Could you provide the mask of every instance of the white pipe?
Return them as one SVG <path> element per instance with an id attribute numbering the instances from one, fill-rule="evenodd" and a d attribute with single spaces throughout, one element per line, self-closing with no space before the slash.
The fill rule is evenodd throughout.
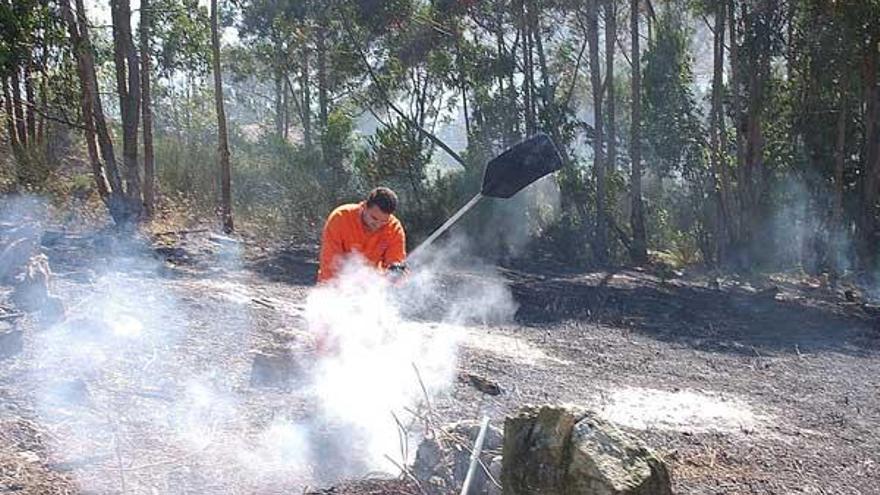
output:
<path id="1" fill-rule="evenodd" d="M 474 475 L 476 471 L 476 468 L 479 463 L 479 458 L 487 429 L 489 424 L 489 416 L 484 416 L 479 433 L 476 440 L 472 453 L 469 467 L 460 495 L 467 495 Z"/>

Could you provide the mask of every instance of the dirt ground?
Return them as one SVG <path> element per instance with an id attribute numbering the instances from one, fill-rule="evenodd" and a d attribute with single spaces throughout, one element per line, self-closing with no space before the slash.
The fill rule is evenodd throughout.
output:
<path id="1" fill-rule="evenodd" d="M 676 493 L 880 494 L 880 314 L 863 293 L 802 276 L 780 275 L 749 280 L 631 269 L 576 274 L 541 262 L 492 268 L 517 305 L 510 319 L 463 325 L 456 367 L 461 378 L 431 402 L 433 413 L 444 422 L 488 416 L 499 426 L 506 414 L 527 403 L 572 403 L 590 407 L 644 440 L 670 463 Z M 348 445 L 326 452 L 326 464 L 297 469 L 299 437 L 278 418 L 308 418 L 314 407 L 294 382 L 278 388 L 252 387 L 253 353 L 305 341 L 302 307 L 315 275 L 314 246 L 262 246 L 252 240 L 239 242 L 206 233 L 167 236 L 146 243 L 121 241 L 103 233 L 44 232 L 41 242 L 55 274 L 53 292 L 65 301 L 67 321 L 49 328 L 33 315 L 18 316 L 6 286 L 0 292 L 4 328 L 23 330 L 23 350 L 0 359 L 0 493 L 418 493 L 413 486 L 400 480 L 380 481 L 367 472 L 361 482 L 341 481 L 356 470 L 345 455 Z M 463 268 L 446 272 L 436 296 L 439 308 L 463 286 L 480 284 L 486 273 Z M 432 326 L 434 310 L 426 307 L 410 316 L 417 325 Z M 497 396 L 478 390 L 474 383 L 498 386 Z M 307 344 L 297 361 L 307 362 Z M 216 383 L 222 394 L 201 384 Z"/>

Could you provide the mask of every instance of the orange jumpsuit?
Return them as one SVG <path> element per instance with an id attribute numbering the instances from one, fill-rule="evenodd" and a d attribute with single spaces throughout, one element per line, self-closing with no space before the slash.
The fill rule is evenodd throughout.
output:
<path id="1" fill-rule="evenodd" d="M 320 254 L 320 264 L 318 274 L 318 282 L 324 282 L 334 277 L 345 254 L 357 252 L 367 260 L 369 264 L 383 270 L 395 263 L 402 263 L 406 260 L 405 234 L 402 223 L 392 214 L 389 221 L 376 231 L 370 232 L 365 228 L 361 216 L 365 202 L 357 204 L 348 204 L 337 207 L 329 216 L 323 230 Z"/>

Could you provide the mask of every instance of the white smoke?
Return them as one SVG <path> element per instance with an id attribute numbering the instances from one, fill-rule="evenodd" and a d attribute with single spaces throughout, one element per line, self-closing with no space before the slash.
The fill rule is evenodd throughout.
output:
<path id="1" fill-rule="evenodd" d="M 172 268 L 154 256 L 152 247 L 143 240 L 59 229 L 58 236 L 71 234 L 81 245 L 70 251 L 60 238 L 58 250 L 48 249 L 50 262 L 67 273 L 89 273 L 86 281 L 56 275 L 53 291 L 64 299 L 66 310 L 64 321 L 30 333 L 27 348 L 19 363 L 21 388 L 31 395 L 34 419 L 52 435 L 45 438 L 54 462 L 69 467 L 84 492 L 168 493 L 195 491 L 203 493 L 263 492 L 272 487 L 302 487 L 382 471 L 394 474 L 415 450 L 408 442 L 418 440 L 411 413 L 450 390 L 456 373 L 458 344 L 464 335 L 462 325 L 502 322 L 512 317 L 516 305 L 501 278 L 466 255 L 463 241 L 448 242 L 428 255 L 399 286 L 390 283 L 382 274 L 355 262 L 347 264 L 336 282 L 310 290 L 303 311 L 311 332 L 323 331 L 334 345 L 318 358 L 295 355 L 306 375 L 293 390 L 273 391 L 249 387 L 251 352 L 266 342 L 265 325 L 252 314 L 254 292 L 242 270 L 241 243 L 218 236 L 209 236 L 216 247 L 202 276 L 169 275 Z M 6 203 L 1 219 L 17 226 L 32 225 L 39 240 L 46 223 L 43 202 Z"/>
<path id="2" fill-rule="evenodd" d="M 394 293 L 406 290 L 410 295 L 423 294 L 424 271 L 399 285 L 392 284 L 383 275 L 355 260 L 351 260 L 331 283 L 315 289 L 310 293 L 306 306 L 306 317 L 311 331 L 326 343 L 326 353 L 319 362 L 314 375 L 314 387 L 322 416 L 331 426 L 341 427 L 347 445 L 351 446 L 349 462 L 363 469 L 393 472 L 394 466 L 387 460 L 388 456 L 401 465 L 410 459 L 402 459 L 399 420 L 408 419 L 427 393 L 430 397 L 449 388 L 455 373 L 457 344 L 461 336 L 460 329 L 451 325 L 430 325 L 406 320 L 402 316 Z M 327 460 L 315 459 L 318 464 Z"/>
<path id="3" fill-rule="evenodd" d="M 780 180 L 774 195 L 783 199 L 774 212 L 770 221 L 763 232 L 764 236 L 775 240 L 776 251 L 773 255 L 773 260 L 781 267 L 801 266 L 809 272 L 833 271 L 840 274 L 853 270 L 856 265 L 853 261 L 854 255 L 852 233 L 845 225 L 833 226 L 827 210 L 821 204 L 811 197 L 811 192 L 802 180 L 789 176 Z M 824 197 L 831 197 L 830 193 Z"/>
<path id="4" fill-rule="evenodd" d="M 556 177 L 551 174 L 540 179 L 509 199 L 485 199 L 485 207 L 490 209 L 488 218 L 471 227 L 476 228 L 475 236 L 494 252 L 499 252 L 504 255 L 514 257 L 522 255 L 526 250 L 530 241 L 541 235 L 546 228 L 557 220 L 561 211 L 561 195 Z"/>

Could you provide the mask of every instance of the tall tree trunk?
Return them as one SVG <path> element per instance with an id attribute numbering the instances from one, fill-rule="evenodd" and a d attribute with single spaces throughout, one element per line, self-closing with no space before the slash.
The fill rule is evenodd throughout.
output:
<path id="1" fill-rule="evenodd" d="M 282 141 L 286 139 L 286 135 L 284 129 L 284 117 L 285 109 L 284 100 L 287 92 L 285 86 L 285 81 L 283 48 L 280 41 L 276 40 L 274 48 L 275 54 L 274 60 L 275 84 L 275 97 L 274 101 L 275 111 L 274 120 L 276 137 Z"/>
<path id="2" fill-rule="evenodd" d="M 724 75 L 725 4 L 723 0 L 716 3 L 713 51 L 713 72 L 710 119 L 711 174 L 713 183 L 713 194 L 715 202 L 715 228 L 716 258 L 719 263 L 726 263 L 728 246 L 730 240 L 728 218 L 728 194 L 729 182 L 727 176 L 727 167 L 724 161 L 725 135 L 722 129 L 724 117 L 723 109 Z"/>
<path id="3" fill-rule="evenodd" d="M 29 56 L 27 63 L 23 66 L 24 74 L 24 82 L 26 101 L 26 122 L 28 141 L 32 146 L 36 145 L 36 122 L 37 108 L 36 95 L 33 78 L 34 74 L 33 70 L 34 66 L 32 56 Z"/>
<path id="4" fill-rule="evenodd" d="M 330 163 L 332 154 L 328 137 L 329 102 L 328 97 L 327 49 L 327 16 L 322 12 L 319 16 L 316 37 L 316 46 L 318 89 L 318 123 L 319 127 L 322 168 L 330 168 L 334 187 L 338 187 L 345 183 L 344 172 L 334 163 Z"/>
<path id="5" fill-rule="evenodd" d="M 740 175 L 744 167 L 745 157 L 745 151 L 743 127 L 739 40 L 739 33 L 737 27 L 736 2 L 728 0 L 727 18 L 729 30 L 730 58 L 729 56 L 730 74 L 731 109 L 736 147 L 735 174 Z M 740 181 L 737 192 L 739 217 L 735 220 L 731 218 L 736 224 L 736 244 L 741 244 L 747 219 L 743 217 L 746 189 L 746 185 Z"/>
<path id="6" fill-rule="evenodd" d="M 542 33 L 539 10 L 535 4 L 535 0 L 531 0 L 532 26 L 533 35 L 538 54 L 542 80 L 541 100 L 543 108 L 546 109 L 552 104 L 553 92 L 550 80 L 545 51 L 543 46 Z"/>
<path id="7" fill-rule="evenodd" d="M 616 170 L 616 160 L 617 156 L 616 141 L 615 102 L 614 79 L 614 68 L 615 48 L 617 40 L 617 30 L 616 17 L 617 13 L 616 4 L 617 0 L 606 0 L 605 7 L 605 56 L 606 64 L 605 85 L 607 94 L 606 99 L 607 105 L 606 109 L 607 117 L 607 161 L 606 170 L 612 171 Z"/>
<path id="8" fill-rule="evenodd" d="M 306 147 L 310 149 L 313 147 L 311 108 L 311 87 L 310 80 L 309 51 L 308 47 L 304 41 L 302 48 L 301 82 L 303 100 L 302 104 L 304 139 Z"/>
<path id="9" fill-rule="evenodd" d="M 608 261 L 607 230 L 608 226 L 606 205 L 607 197 L 604 148 L 602 103 L 603 97 L 600 68 L 598 22 L 599 0 L 589 0 L 587 16 L 587 32 L 589 48 L 591 83 L 591 88 L 593 95 L 594 124 L 595 128 L 593 144 L 594 162 L 594 172 L 596 183 L 596 217 L 593 249 L 597 262 L 604 264 Z"/>
<path id="10" fill-rule="evenodd" d="M 15 63 L 11 75 L 11 86 L 13 110 L 14 111 L 16 128 L 18 143 L 21 148 L 26 148 L 29 146 L 27 132 L 27 127 L 23 102 L 21 95 L 20 67 Z"/>
<path id="11" fill-rule="evenodd" d="M 500 8 L 496 14 L 495 34 L 496 40 L 496 59 L 499 66 L 505 57 L 503 39 L 503 25 Z M 499 99 L 503 102 L 510 102 L 506 96 L 505 85 L 505 76 L 502 70 L 498 70 L 497 72 L 499 92 Z M 509 144 L 510 139 L 508 135 L 504 135 L 505 145 Z M 507 131 L 507 126 L 505 126 L 505 131 Z"/>
<path id="12" fill-rule="evenodd" d="M 129 0 L 111 0 L 111 15 L 113 19 L 114 56 L 116 68 L 116 78 L 122 124 L 123 154 L 126 206 L 125 214 L 130 222 L 138 219 L 142 211 L 142 196 L 140 180 L 140 164 L 138 158 L 138 133 L 141 95 L 139 62 L 134 47 L 131 30 L 131 13 Z"/>
<path id="13" fill-rule="evenodd" d="M 319 113 L 319 124 L 322 134 L 326 132 L 326 128 L 328 123 L 328 88 L 327 65 L 326 30 L 326 22 L 322 17 L 319 22 L 316 39 L 317 59 L 318 95 Z"/>
<path id="14" fill-rule="evenodd" d="M 631 49 L 632 72 L 631 85 L 631 93 L 632 105 L 630 151 L 632 165 L 631 170 L 631 226 L 633 234 L 633 240 L 631 248 L 631 256 L 634 263 L 643 263 L 647 261 L 647 247 L 641 184 L 642 174 L 641 151 L 641 78 L 639 26 L 639 8 L 640 0 L 630 0 Z"/>
<path id="15" fill-rule="evenodd" d="M 533 95 L 532 87 L 534 80 L 531 59 L 531 42 L 530 23 L 528 20 L 529 14 L 526 0 L 520 0 L 519 5 L 519 21 L 520 35 L 523 42 L 522 56 L 523 72 L 523 79 L 522 88 L 526 135 L 534 134 L 535 122 L 532 99 Z"/>
<path id="16" fill-rule="evenodd" d="M 832 207 L 832 217 L 833 227 L 835 230 L 842 229 L 843 219 L 843 199 L 844 189 L 843 185 L 846 147 L 847 111 L 847 102 L 848 68 L 842 67 L 841 78 L 839 93 L 839 101 L 838 116 L 836 126 L 835 152 L 834 171 L 834 199 Z"/>
<path id="17" fill-rule="evenodd" d="M 140 37 L 142 107 L 143 129 L 144 175 L 144 204 L 147 216 L 152 217 L 154 212 L 155 202 L 154 194 L 155 178 L 153 140 L 152 108 L 151 87 L 151 62 L 150 41 L 153 16 L 152 7 L 149 0 L 141 0 Z"/>
<path id="18" fill-rule="evenodd" d="M 510 48 L 507 55 L 510 63 L 509 70 L 506 71 L 507 81 L 508 110 L 510 113 L 508 119 L 510 123 L 510 135 L 508 136 L 509 146 L 521 140 L 522 122 L 522 118 L 519 112 L 519 97 L 515 80 L 516 65 L 515 63 L 518 45 L 520 37 L 517 35 L 517 39 Z"/>
<path id="19" fill-rule="evenodd" d="M 94 123 L 98 142 L 111 189 L 111 204 L 119 203 L 114 198 L 122 196 L 123 192 L 122 181 L 117 164 L 112 139 L 106 121 L 96 76 L 94 55 L 88 31 L 88 20 L 83 0 L 75 0 L 76 8 L 76 20 L 81 41 L 81 55 L 88 77 L 81 83 L 87 86 L 93 108 Z M 111 207 L 111 214 L 119 211 Z M 121 220 L 116 218 L 114 213 L 114 220 Z"/>
<path id="20" fill-rule="evenodd" d="M 40 107 L 45 111 L 38 118 L 36 137 L 37 144 L 46 152 L 47 160 L 54 162 L 56 158 L 49 155 L 50 147 L 46 138 L 47 131 L 49 124 L 46 114 L 48 110 L 49 101 L 48 84 L 49 79 L 48 72 L 48 67 L 50 54 L 57 46 L 50 38 L 47 30 L 44 30 L 41 37 L 40 47 L 41 47 L 39 60 L 40 60 L 39 68 L 40 78 L 39 91 Z M 40 6 L 47 12 L 49 12 L 50 4 L 49 0 L 40 0 Z"/>
<path id="21" fill-rule="evenodd" d="M 471 141 L 471 125 L 468 105 L 467 82 L 467 77 L 464 68 L 465 66 L 461 51 L 460 40 L 456 40 L 456 62 L 458 73 L 458 88 L 461 93 L 466 137 L 466 148 L 470 147 Z"/>
<path id="22" fill-rule="evenodd" d="M 99 196 L 105 203 L 109 203 L 110 189 L 104 167 L 100 159 L 97 143 L 95 120 L 95 105 L 91 88 L 91 83 L 94 77 L 94 67 L 89 65 L 89 59 L 86 54 L 90 53 L 85 41 L 87 34 L 81 32 L 72 12 L 68 1 L 60 1 L 62 16 L 66 23 L 73 50 L 76 56 L 78 73 L 80 81 L 80 101 L 85 139 L 93 176 Z"/>
<path id="23" fill-rule="evenodd" d="M 535 10 L 534 0 L 526 0 L 527 4 L 526 18 L 527 48 L 527 53 L 529 84 L 529 94 L 530 105 L 529 109 L 531 124 L 531 131 L 529 135 L 534 134 L 538 129 L 538 114 L 537 110 L 538 104 L 538 92 L 536 80 L 535 49 L 537 34 L 534 20 L 537 14 Z"/>
<path id="24" fill-rule="evenodd" d="M 289 110 L 290 104 L 290 92 L 286 90 L 286 86 L 282 91 L 282 102 L 281 106 L 282 116 L 282 131 L 281 135 L 286 143 L 289 133 L 291 122 L 290 114 Z"/>
<path id="25" fill-rule="evenodd" d="M 873 274 L 878 267 L 878 259 L 877 246 L 880 235 L 878 231 L 877 206 L 880 182 L 880 121 L 880 87 L 878 87 L 878 70 L 880 35 L 875 34 L 866 46 L 863 61 L 863 93 L 865 113 L 865 139 L 864 164 L 865 170 L 862 188 L 862 201 L 859 242 L 859 256 L 863 270 Z"/>
<path id="26" fill-rule="evenodd" d="M 763 115 L 767 80 L 769 76 L 770 64 L 770 56 L 766 53 L 752 53 L 749 61 L 752 68 L 748 75 L 748 94 L 745 121 L 745 152 L 742 182 L 745 186 L 745 202 L 743 206 L 743 217 L 746 228 L 743 239 L 747 244 L 753 261 L 766 250 L 756 237 L 764 216 L 762 210 L 765 203 L 763 192 L 766 186 L 765 179 L 764 149 L 765 143 L 763 124 Z M 747 24 L 749 32 L 754 32 L 756 37 L 761 37 L 757 42 L 766 41 L 761 45 L 768 46 L 766 40 L 770 35 L 761 24 L 759 17 L 769 8 L 765 1 L 760 1 L 754 11 L 747 11 L 746 3 L 742 6 L 744 13 L 743 18 Z"/>
<path id="27" fill-rule="evenodd" d="M 9 136 L 11 146 L 14 151 L 19 148 L 16 119 L 15 118 L 15 113 L 13 109 L 13 101 L 10 89 L 10 83 L 11 77 L 2 77 L 4 104 L 4 108 L 6 115 L 7 132 Z"/>
<path id="28" fill-rule="evenodd" d="M 40 108 L 47 110 L 48 108 L 48 94 L 47 71 L 44 65 L 41 71 L 40 87 L 39 88 Z M 37 146 L 44 147 L 48 144 L 46 138 L 48 124 L 45 115 L 40 115 L 37 122 L 36 139 Z"/>
<path id="29" fill-rule="evenodd" d="M 210 9 L 211 25 L 212 61 L 214 83 L 216 112 L 218 123 L 218 152 L 221 193 L 220 208 L 222 226 L 224 233 L 230 233 L 234 231 L 231 192 L 231 177 L 230 154 L 228 144 L 227 125 L 224 107 L 220 54 L 219 30 L 218 23 L 217 0 L 211 0 Z"/>

